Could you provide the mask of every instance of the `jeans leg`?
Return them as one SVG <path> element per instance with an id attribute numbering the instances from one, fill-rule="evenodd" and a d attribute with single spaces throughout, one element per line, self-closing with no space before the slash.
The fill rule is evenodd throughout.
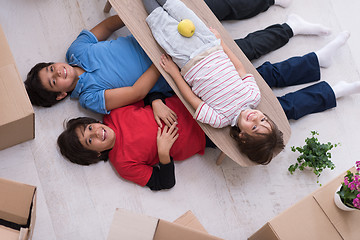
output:
<path id="1" fill-rule="evenodd" d="M 223 20 L 228 16 L 230 15 L 232 10 L 229 4 L 224 0 L 205 0 L 205 2 L 208 6 L 210 9 L 218 19 L 219 21 Z"/>
<path id="2" fill-rule="evenodd" d="M 206 139 L 206 143 L 205 147 L 213 148 L 217 148 L 217 147 L 205 133 L 205 139 L 206 137 L 205 141 Z"/>
<path id="3" fill-rule="evenodd" d="M 309 114 L 321 112 L 331 108 L 336 107 L 336 98 L 334 93 L 332 89 L 328 83 L 324 82 L 320 82 L 313 85 L 291 93 L 289 93 L 281 97 L 277 97 L 288 119 L 294 119 L 296 120 L 304 116 Z"/>
<path id="4" fill-rule="evenodd" d="M 301 57 L 294 57 L 279 63 L 273 64 L 266 62 L 256 69 L 259 72 L 270 87 L 283 87 L 296 85 L 313 82 L 319 80 L 320 80 L 320 68 L 319 64 L 318 59 L 315 53 L 310 53 L 306 55 Z"/>
<path id="5" fill-rule="evenodd" d="M 216 2 L 214 1 L 221 2 L 217 4 L 221 4 L 223 2 L 227 2 L 227 3 L 230 7 L 231 11 L 228 15 L 223 17 L 223 20 L 238 20 L 250 18 L 257 15 L 262 12 L 266 11 L 271 5 L 274 5 L 274 0 L 216 0 L 208 1 L 210 0 L 205 0 L 206 3 L 211 2 Z"/>
<path id="6" fill-rule="evenodd" d="M 159 3 L 155 0 L 144 0 L 142 1 L 147 12 L 149 14 L 155 9 L 158 7 L 160 7 Z"/>
<path id="7" fill-rule="evenodd" d="M 293 35 L 291 28 L 285 23 L 281 25 L 277 24 L 270 26 L 262 30 L 257 31 L 249 34 L 244 38 L 235 40 L 235 41 L 240 48 L 250 61 L 251 60 L 256 59 L 285 45 Z"/>

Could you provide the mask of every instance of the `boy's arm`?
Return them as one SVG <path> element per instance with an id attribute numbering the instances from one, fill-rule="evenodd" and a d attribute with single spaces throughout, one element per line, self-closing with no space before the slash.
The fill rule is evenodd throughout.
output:
<path id="1" fill-rule="evenodd" d="M 217 38 L 221 40 L 221 45 L 224 51 L 228 56 L 231 62 L 232 62 L 240 76 L 243 77 L 247 74 L 246 70 L 243 65 L 241 61 L 239 59 L 230 49 L 223 40 L 222 40 L 220 35 L 216 29 L 210 28 L 210 30 Z"/>
<path id="2" fill-rule="evenodd" d="M 90 31 L 95 35 L 99 42 L 100 41 L 104 41 L 114 32 L 124 26 L 125 26 L 123 22 L 118 15 L 115 15 L 108 18 L 107 18 L 98 24 L 93 28 Z"/>
<path id="3" fill-rule="evenodd" d="M 161 57 L 160 65 L 163 67 L 166 72 L 170 74 L 186 101 L 196 110 L 202 101 L 199 97 L 195 95 L 189 86 L 186 82 L 181 75 L 177 65 L 173 62 L 170 56 L 163 54 Z"/>
<path id="4" fill-rule="evenodd" d="M 134 103 L 143 99 L 148 93 L 155 84 L 159 77 L 160 77 L 160 73 L 154 65 L 152 64 L 139 78 L 134 84 L 133 86 L 129 87 L 125 87 L 110 89 L 105 90 L 105 105 L 107 110 L 109 111 L 113 109 L 125 106 Z"/>

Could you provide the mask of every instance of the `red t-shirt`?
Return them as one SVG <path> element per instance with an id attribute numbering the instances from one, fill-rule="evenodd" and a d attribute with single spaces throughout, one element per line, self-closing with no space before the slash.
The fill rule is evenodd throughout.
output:
<path id="1" fill-rule="evenodd" d="M 134 182 L 142 186 L 146 185 L 150 178 L 153 170 L 152 166 L 158 164 L 159 160 L 157 150 L 157 132 L 158 126 L 154 118 L 152 109 L 149 105 L 144 107 L 143 100 L 135 104 L 112 110 L 110 114 L 104 117 L 104 123 L 114 130 L 116 135 L 116 139 L 114 147 L 109 153 L 109 157 L 110 161 L 121 176 L 126 179 Z M 178 130 L 179 136 L 173 145 L 170 151 L 170 155 L 175 160 L 184 160 L 198 153 L 203 155 L 205 147 L 205 134 L 179 99 L 175 96 L 166 99 L 166 105 L 176 113 L 178 118 Z"/>

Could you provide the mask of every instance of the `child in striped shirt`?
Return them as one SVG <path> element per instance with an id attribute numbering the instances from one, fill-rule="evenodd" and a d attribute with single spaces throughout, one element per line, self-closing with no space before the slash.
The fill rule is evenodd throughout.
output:
<path id="1" fill-rule="evenodd" d="M 208 27 L 189 9 L 180 0 L 142 0 L 149 15 L 146 20 L 157 42 L 169 54 L 162 56 L 160 64 L 173 78 L 183 96 L 196 111 L 194 115 L 195 119 L 216 128 L 232 125 L 231 135 L 238 143 L 241 150 L 252 160 L 261 164 L 266 164 L 270 162 L 276 149 L 284 147 L 281 131 L 277 128 L 276 124 L 263 113 L 255 109 L 259 104 L 261 97 L 260 91 L 252 74 L 248 74 L 240 61 L 221 39 L 217 31 Z M 328 67 L 331 63 L 331 58 L 337 49 L 345 43 L 349 36 L 349 32 L 344 32 L 332 42 L 319 51 L 308 54 L 302 57 L 295 57 L 274 65 L 267 62 L 257 69 L 270 87 L 281 87 L 313 82 L 320 79 L 320 67 Z M 297 119 L 308 114 L 322 111 L 336 106 L 336 92 L 325 82 L 321 82 L 312 86 L 278 98 L 286 114 L 289 119 Z M 196 27 L 195 34 L 191 38 L 186 38 L 180 35 L 177 29 L 177 24 L 183 19 L 190 19 Z M 352 88 L 347 85 L 347 89 Z"/>

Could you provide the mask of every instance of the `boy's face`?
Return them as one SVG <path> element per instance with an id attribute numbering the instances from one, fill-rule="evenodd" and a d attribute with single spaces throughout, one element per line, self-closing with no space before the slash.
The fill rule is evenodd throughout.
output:
<path id="1" fill-rule="evenodd" d="M 86 149 L 98 152 L 102 152 L 110 149 L 114 147 L 116 136 L 113 130 L 109 127 L 103 124 L 99 123 L 91 123 L 93 124 L 89 124 L 85 127 L 81 126 L 77 128 L 76 129 L 76 133 L 78 137 L 80 142 Z"/>
<path id="2" fill-rule="evenodd" d="M 50 66 L 44 68 L 39 71 L 39 77 L 42 84 L 46 90 L 53 92 L 69 92 L 73 90 L 75 88 L 78 77 L 77 73 L 76 73 L 75 69 L 68 64 L 64 63 L 55 63 L 51 65 L 48 65 Z"/>
<path id="3" fill-rule="evenodd" d="M 237 123 L 238 127 L 241 131 L 240 134 L 245 133 L 249 134 L 251 136 L 255 135 L 257 133 L 268 133 L 271 131 L 271 127 L 269 121 L 268 123 L 267 118 L 261 111 L 253 109 L 246 109 L 241 112 Z"/>

